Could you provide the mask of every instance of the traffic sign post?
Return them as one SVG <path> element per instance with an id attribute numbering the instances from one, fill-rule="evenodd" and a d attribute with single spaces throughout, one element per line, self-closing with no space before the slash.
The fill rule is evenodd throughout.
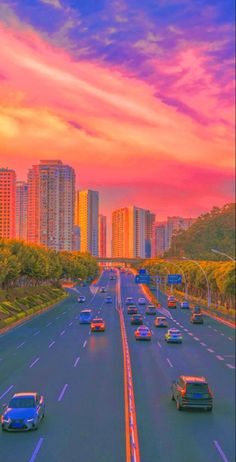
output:
<path id="1" fill-rule="evenodd" d="M 167 283 L 171 285 L 174 284 L 182 284 L 182 275 L 180 274 L 169 274 L 168 276 Z"/>

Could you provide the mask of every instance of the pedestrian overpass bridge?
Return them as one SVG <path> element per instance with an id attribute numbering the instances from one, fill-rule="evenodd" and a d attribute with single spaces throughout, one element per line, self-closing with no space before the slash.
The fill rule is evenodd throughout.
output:
<path id="1" fill-rule="evenodd" d="M 114 266 L 118 265 L 120 266 L 129 267 L 133 265 L 142 261 L 142 259 L 138 258 L 123 258 L 119 257 L 113 258 L 115 257 L 97 257 L 96 259 L 100 267 L 101 266 Z"/>

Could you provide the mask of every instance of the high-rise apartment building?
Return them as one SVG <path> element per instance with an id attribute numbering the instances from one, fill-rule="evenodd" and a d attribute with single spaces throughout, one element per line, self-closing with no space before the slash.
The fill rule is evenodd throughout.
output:
<path id="1" fill-rule="evenodd" d="M 136 257 L 145 258 L 145 210 L 137 207 L 132 206 L 115 210 L 112 214 L 112 257 L 126 257 L 131 258 Z"/>
<path id="2" fill-rule="evenodd" d="M 99 233 L 99 257 L 103 258 L 106 257 L 107 253 L 106 249 L 107 243 L 106 244 L 107 230 L 107 220 L 106 216 L 100 214 L 99 217 L 99 227 L 98 225 L 99 230 L 98 235 Z"/>
<path id="3" fill-rule="evenodd" d="M 80 248 L 81 252 L 90 252 L 93 256 L 98 256 L 98 226 L 99 204 L 99 194 L 97 191 L 87 190 L 82 191 L 78 191 L 76 197 L 76 208 L 75 219 L 76 225 L 80 226 L 81 243 Z"/>
<path id="4" fill-rule="evenodd" d="M 34 166 L 29 170 L 28 179 L 28 228 L 27 235 L 28 241 L 43 244 L 50 248 L 58 251 L 63 250 L 72 250 L 73 246 L 74 217 L 75 197 L 75 173 L 72 167 L 65 165 L 60 160 L 42 160 L 39 165 Z"/>
<path id="5" fill-rule="evenodd" d="M 152 256 L 153 258 L 158 257 L 163 255 L 166 250 L 166 242 L 167 226 L 166 222 L 157 222 L 153 224 L 152 239 Z"/>
<path id="6" fill-rule="evenodd" d="M 177 233 L 179 231 L 186 230 L 197 220 L 194 218 L 185 218 L 177 216 L 172 216 L 174 217 L 168 217 L 167 220 L 167 249 L 169 249 L 171 245 L 171 242 L 173 235 Z"/>
<path id="7" fill-rule="evenodd" d="M 15 171 L 7 168 L 0 168 L 0 238 L 11 239 L 15 237 L 15 233 L 16 205 L 16 176 Z"/>
<path id="8" fill-rule="evenodd" d="M 150 210 L 145 210 L 145 258 L 150 258 L 151 256 L 152 235 L 153 226 L 156 220 L 156 216 L 155 213 L 148 211 Z"/>
<path id="9" fill-rule="evenodd" d="M 22 181 L 17 181 L 16 184 L 16 238 L 19 239 L 23 240 L 27 240 L 27 218 L 28 196 L 28 185 L 26 182 Z"/>

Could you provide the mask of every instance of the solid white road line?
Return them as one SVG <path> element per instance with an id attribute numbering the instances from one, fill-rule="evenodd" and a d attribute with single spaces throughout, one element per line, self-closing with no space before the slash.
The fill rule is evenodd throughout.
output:
<path id="1" fill-rule="evenodd" d="M 51 348 L 55 343 L 55 341 L 53 341 L 50 343 L 48 348 Z"/>
<path id="2" fill-rule="evenodd" d="M 16 349 L 18 349 L 22 347 L 26 342 L 25 341 L 23 342 L 16 347 Z"/>
<path id="3" fill-rule="evenodd" d="M 173 368 L 173 366 L 171 362 L 168 358 L 166 358 L 167 362 L 168 362 L 169 366 Z"/>
<path id="4" fill-rule="evenodd" d="M 84 349 L 87 343 L 87 340 L 85 340 L 83 344 L 83 347 Z"/>
<path id="5" fill-rule="evenodd" d="M 214 351 L 213 349 L 209 348 L 207 348 L 207 351 L 211 353 L 215 352 Z"/>
<path id="6" fill-rule="evenodd" d="M 3 393 L 0 397 L 0 400 L 12 389 L 14 385 L 12 385 L 4 392 Z"/>
<path id="7" fill-rule="evenodd" d="M 224 361 L 224 358 L 222 356 L 218 355 L 216 355 L 216 358 L 221 361 Z"/>
<path id="8" fill-rule="evenodd" d="M 235 366 L 228 363 L 227 362 L 226 366 L 231 369 L 235 369 Z"/>
<path id="9" fill-rule="evenodd" d="M 68 386 L 68 384 L 65 384 L 58 398 L 58 401 L 59 403 L 62 399 Z"/>
<path id="10" fill-rule="evenodd" d="M 222 459 L 225 462 L 229 462 L 228 458 L 227 458 L 218 442 L 215 439 L 213 442 Z"/>
<path id="11" fill-rule="evenodd" d="M 30 459 L 29 462 L 34 462 L 41 447 L 44 440 L 44 438 L 40 438 Z"/>
<path id="12" fill-rule="evenodd" d="M 30 364 L 32 365 L 28 366 L 31 368 L 38 362 L 40 358 L 39 357 L 37 358 L 33 361 L 34 362 Z"/>
<path id="13" fill-rule="evenodd" d="M 74 367 L 76 367 L 80 359 L 80 357 L 77 357 L 74 364 Z"/>

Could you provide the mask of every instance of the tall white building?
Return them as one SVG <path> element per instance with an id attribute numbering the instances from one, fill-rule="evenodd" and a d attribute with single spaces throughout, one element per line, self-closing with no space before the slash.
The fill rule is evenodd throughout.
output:
<path id="1" fill-rule="evenodd" d="M 78 191 L 76 198 L 76 225 L 80 227 L 80 248 L 81 252 L 90 252 L 93 256 L 98 256 L 98 226 L 99 204 L 99 194 L 97 191 L 87 190 L 82 191 Z"/>
<path id="2" fill-rule="evenodd" d="M 28 228 L 27 237 L 28 241 L 43 244 L 48 247 L 58 251 L 63 250 L 71 251 L 73 247 L 74 213 L 75 201 L 75 173 L 73 168 L 64 164 L 59 160 L 42 160 L 39 165 L 34 166 L 29 170 L 28 179 Z"/>

